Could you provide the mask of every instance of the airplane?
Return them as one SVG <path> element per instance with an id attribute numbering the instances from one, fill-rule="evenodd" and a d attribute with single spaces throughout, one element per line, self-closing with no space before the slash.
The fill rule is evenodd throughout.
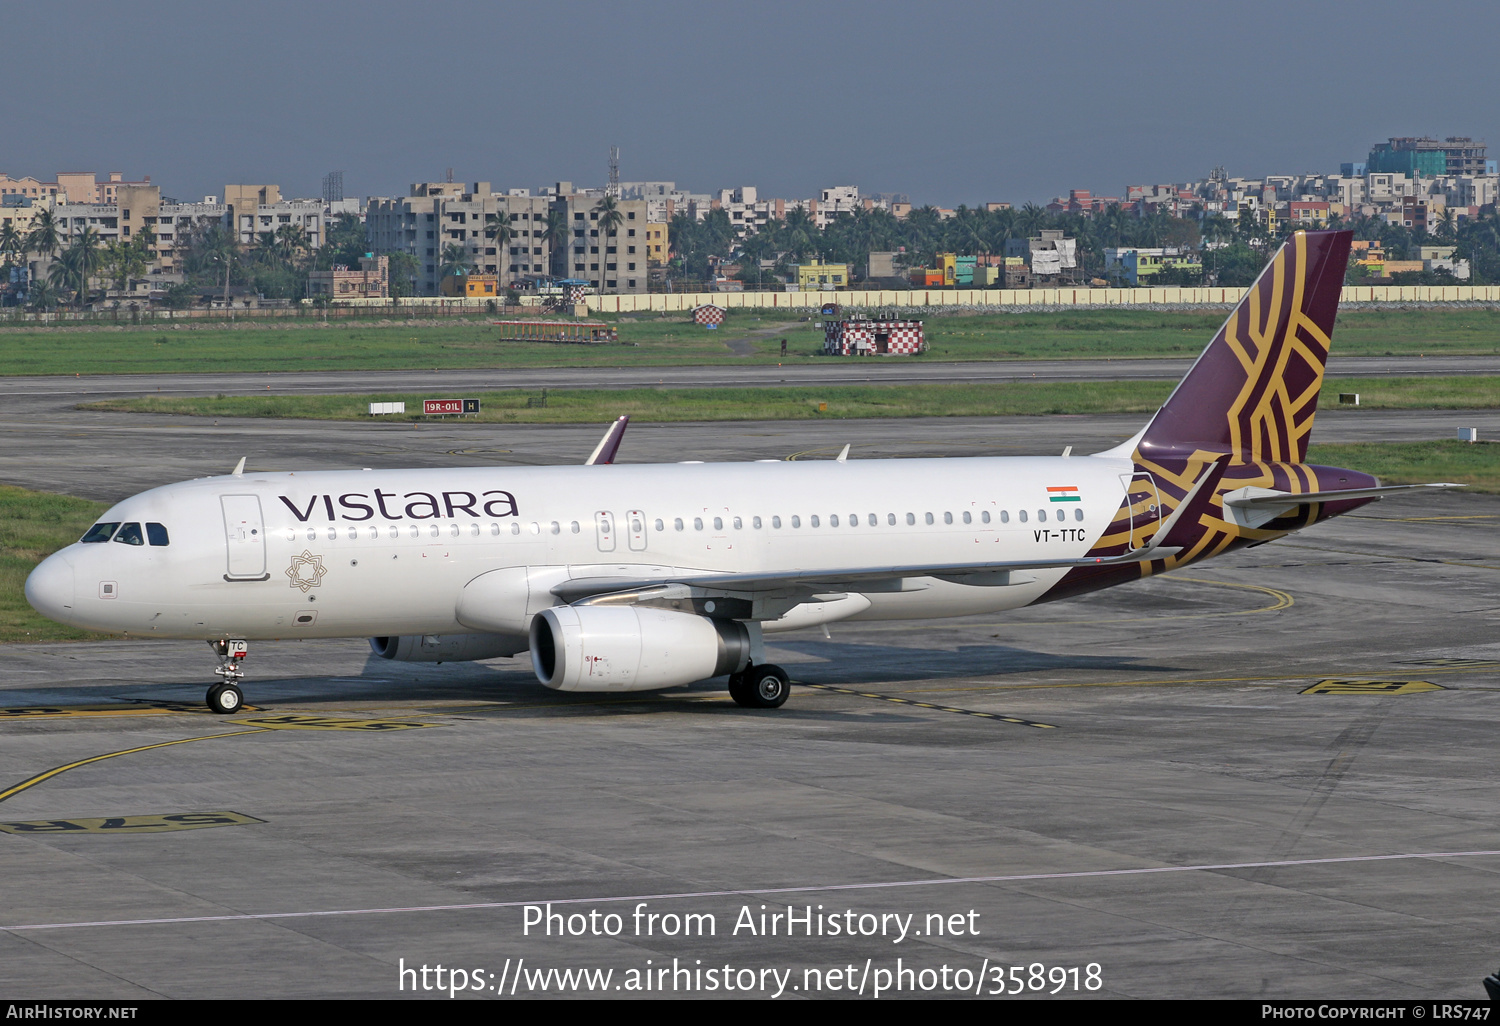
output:
<path id="1" fill-rule="evenodd" d="M 836 460 L 614 465 L 626 418 L 617 421 L 585 466 L 290 472 L 235 472 L 156 488 L 117 503 L 79 540 L 42 561 L 26 580 L 26 598 L 42 615 L 73 626 L 135 637 L 208 640 L 220 659 L 205 701 L 218 714 L 238 711 L 250 640 L 366 637 L 379 658 L 417 662 L 480 660 L 528 652 L 540 684 L 568 692 L 625 692 L 666 688 L 727 675 L 730 695 L 741 707 L 777 708 L 787 700 L 791 679 L 765 657 L 765 635 L 832 623 L 992 614 L 1136 581 L 1312 526 L 1395 492 L 1454 484 L 1383 486 L 1370 474 L 1304 462 L 1353 233 L 1299 230 L 1281 247 L 1159 411 L 1134 438 L 1089 456 L 849 460 L 847 446 Z"/>

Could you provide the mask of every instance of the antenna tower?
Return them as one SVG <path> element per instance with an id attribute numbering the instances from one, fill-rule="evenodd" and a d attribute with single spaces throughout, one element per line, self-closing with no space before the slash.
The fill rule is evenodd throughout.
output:
<path id="1" fill-rule="evenodd" d="M 619 146 L 611 146 L 608 167 L 608 184 L 606 192 L 608 196 L 618 198 L 620 194 L 619 177 Z"/>
<path id="2" fill-rule="evenodd" d="M 324 202 L 330 204 L 344 200 L 343 181 L 343 170 L 330 171 L 322 180 Z"/>

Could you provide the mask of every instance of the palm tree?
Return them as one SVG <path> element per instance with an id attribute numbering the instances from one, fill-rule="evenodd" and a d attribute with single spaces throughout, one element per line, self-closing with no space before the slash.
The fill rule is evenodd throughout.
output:
<path id="1" fill-rule="evenodd" d="M 441 278 L 452 274 L 465 274 L 468 266 L 468 255 L 463 246 L 450 242 L 445 245 L 442 252 L 442 262 L 439 273 Z"/>
<path id="2" fill-rule="evenodd" d="M 22 255 L 26 251 L 27 239 L 13 224 L 7 223 L 0 227 L 0 255 L 8 266 L 18 261 L 17 258 L 21 258 L 19 262 L 24 262 Z"/>
<path id="3" fill-rule="evenodd" d="M 308 247 L 306 232 L 300 224 L 286 224 L 278 227 L 275 233 L 275 250 L 279 260 L 288 265 L 295 263 Z"/>
<path id="4" fill-rule="evenodd" d="M 270 266 L 276 264 L 279 260 L 279 249 L 275 233 L 271 231 L 266 231 L 258 234 L 254 245 L 251 251 L 251 256 L 254 261 Z"/>
<path id="5" fill-rule="evenodd" d="M 502 269 L 504 249 L 512 237 L 514 232 L 510 225 L 509 215 L 503 212 L 485 215 L 485 235 L 494 240 L 496 251 L 496 273 L 498 278 Z"/>
<path id="6" fill-rule="evenodd" d="M 90 281 L 105 260 L 98 230 L 87 226 L 72 241 L 64 252 L 58 263 L 67 268 L 70 280 L 76 284 L 75 303 L 81 308 L 88 299 Z"/>
<path id="7" fill-rule="evenodd" d="M 33 310 L 47 310 L 55 308 L 58 302 L 56 290 L 47 280 L 37 280 L 29 284 L 28 303 Z"/>
<path id="8" fill-rule="evenodd" d="M 26 248 L 50 259 L 57 251 L 61 243 L 61 238 L 56 218 L 52 209 L 44 209 L 34 220 L 32 230 L 28 237 Z"/>
<path id="9" fill-rule="evenodd" d="M 553 206 L 548 210 L 542 235 L 543 239 L 549 243 L 551 260 L 555 274 L 560 267 L 563 272 L 558 277 L 569 277 L 566 273 L 568 249 L 571 237 L 571 231 L 566 210 L 559 206 Z"/>
<path id="10" fill-rule="evenodd" d="M 595 209 L 598 216 L 599 229 L 606 240 L 605 246 L 606 268 L 605 274 L 601 274 L 600 283 L 602 292 L 606 282 L 609 252 L 608 239 L 617 237 L 618 229 L 624 220 L 624 215 L 618 208 L 618 201 L 613 195 L 607 195 L 599 202 Z"/>

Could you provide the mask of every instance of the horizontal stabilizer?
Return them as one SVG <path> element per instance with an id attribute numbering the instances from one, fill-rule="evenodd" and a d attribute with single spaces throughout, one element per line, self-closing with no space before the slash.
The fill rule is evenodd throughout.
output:
<path id="1" fill-rule="evenodd" d="M 1250 509 L 1276 509 L 1308 504 L 1365 498 L 1378 498 L 1388 494 L 1419 489 L 1444 489 L 1467 487 L 1459 483 L 1429 483 L 1425 484 L 1380 486 L 1316 492 L 1296 493 L 1253 487 L 1246 487 L 1225 494 L 1223 501 L 1225 505 Z"/>

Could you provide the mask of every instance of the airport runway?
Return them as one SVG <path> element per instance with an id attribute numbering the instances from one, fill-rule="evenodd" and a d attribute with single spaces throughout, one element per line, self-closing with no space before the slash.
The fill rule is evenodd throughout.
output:
<path id="1" fill-rule="evenodd" d="M 251 471 L 582 463 L 607 425 L 514 425 L 447 422 L 408 424 L 151 416 L 61 410 L 23 418 L 0 416 L 0 482 L 112 501 L 160 484 L 229 472 L 242 455 Z M 630 425 L 619 458 L 620 463 L 835 457 L 844 444 L 851 444 L 851 458 L 1058 454 L 1069 444 L 1079 454 L 1103 450 L 1132 435 L 1149 419 L 1143 414 L 1082 416 L 638 424 Z M 1318 412 L 1312 437 L 1315 442 L 1396 441 L 1453 438 L 1459 426 L 1477 426 L 1481 438 L 1500 438 L 1500 411 L 1378 411 L 1334 408 Z"/>
<path id="2" fill-rule="evenodd" d="M 993 383 L 1027 381 L 1180 380 L 1193 359 L 1045 360 L 946 363 L 923 360 L 847 360 L 798 358 L 784 366 L 744 365 L 726 354 L 723 364 L 685 367 L 604 367 L 261 373 L 247 374 L 228 369 L 211 373 L 22 377 L 0 378 L 0 407 L 12 414 L 63 410 L 77 403 L 124 396 L 163 395 L 320 394 L 431 391 L 435 395 L 504 389 L 686 387 L 752 387 L 932 383 Z M 1332 356 L 1327 373 L 1332 377 L 1500 375 L 1500 356 L 1344 357 Z"/>

